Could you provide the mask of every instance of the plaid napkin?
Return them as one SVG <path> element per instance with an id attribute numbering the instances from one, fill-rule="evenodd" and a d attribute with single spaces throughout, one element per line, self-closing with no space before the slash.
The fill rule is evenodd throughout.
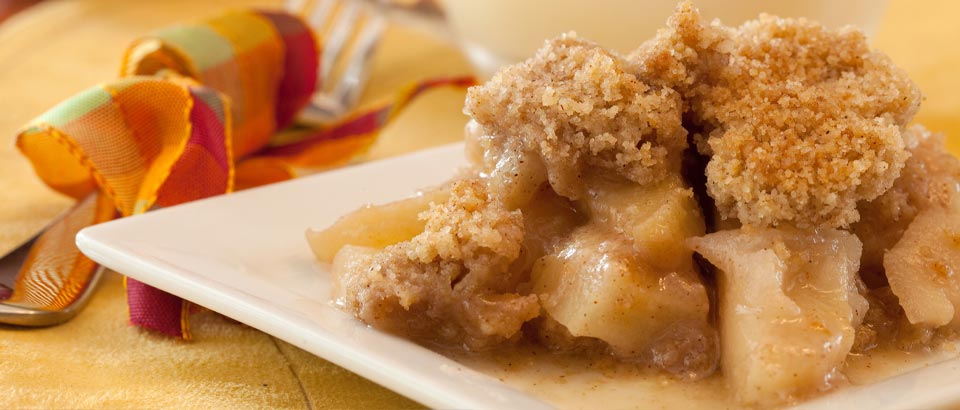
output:
<path id="1" fill-rule="evenodd" d="M 33 165 L 39 177 L 52 188 L 79 201 L 64 219 L 49 227 L 35 243 L 7 301 L 24 301 L 54 309 L 71 304 L 97 266 L 78 251 L 73 241 L 77 232 L 86 226 L 181 203 L 296 177 L 299 169 L 327 168 L 345 163 L 372 144 L 378 131 L 404 106 L 423 91 L 440 86 L 466 87 L 475 83 L 471 77 L 428 80 L 402 89 L 394 100 L 364 112 L 356 113 L 327 129 L 280 134 L 307 103 L 317 86 L 318 52 L 321 46 L 308 26 L 295 15 L 266 11 L 244 11 L 228 13 L 201 23 L 167 28 L 134 42 L 125 53 L 120 78 L 92 88 L 61 103 L 25 126 L 18 135 L 17 146 Z M 133 324 L 189 340 L 190 303 L 132 279 L 125 280 L 130 319 Z"/>

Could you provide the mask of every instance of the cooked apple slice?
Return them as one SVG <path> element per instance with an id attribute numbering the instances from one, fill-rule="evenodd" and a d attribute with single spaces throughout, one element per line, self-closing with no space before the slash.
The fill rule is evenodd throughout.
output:
<path id="1" fill-rule="evenodd" d="M 307 229 L 306 235 L 308 243 L 318 260 L 325 262 L 331 262 L 337 252 L 345 245 L 352 245 L 376 248 L 383 248 L 412 238 L 424 230 L 425 221 L 418 217 L 419 213 L 429 210 L 431 203 L 442 203 L 450 196 L 449 186 L 419 193 L 412 197 L 381 205 L 368 205 L 341 217 L 331 226 L 322 230 Z"/>
<path id="2" fill-rule="evenodd" d="M 588 194 L 582 202 L 588 214 L 596 220 L 626 235 L 631 241 L 640 259 L 656 268 L 665 270 L 692 269 L 692 252 L 683 244 L 687 238 L 703 235 L 705 231 L 704 218 L 692 192 L 678 176 L 669 178 L 658 184 L 644 186 L 627 181 L 613 180 L 598 176 L 587 176 Z"/>
<path id="3" fill-rule="evenodd" d="M 504 202 L 508 209 L 514 209 L 519 208 L 527 204 L 547 180 L 546 169 L 540 157 L 518 149 L 515 152 L 503 155 L 498 159 L 488 176 L 488 185 L 491 193 Z"/>
<path id="4" fill-rule="evenodd" d="M 954 328 L 960 327 L 960 276 L 960 223 L 960 198 L 954 196 L 947 206 L 935 206 L 922 210 L 910 224 L 894 247 L 884 255 L 884 266 L 891 290 L 898 298 L 911 324 L 929 327 L 938 327 L 948 325 Z"/>
<path id="5" fill-rule="evenodd" d="M 520 139 L 486 134 L 482 126 L 474 120 L 470 120 L 465 127 L 465 155 L 472 164 L 477 167 L 487 183 L 490 192 L 510 209 L 515 209 L 525 206 L 547 181 L 547 171 L 541 155 L 524 148 Z"/>
<path id="6" fill-rule="evenodd" d="M 369 266 L 381 249 L 347 244 L 340 248 L 332 259 L 331 266 L 332 296 L 338 305 L 345 306 L 358 299 L 356 295 L 359 284 L 369 279 L 355 272 L 364 272 L 364 268 Z"/>
<path id="7" fill-rule="evenodd" d="M 767 406 L 783 403 L 792 397 L 828 388 L 853 344 L 856 329 L 867 309 L 867 301 L 858 293 L 856 280 L 862 244 L 853 234 L 836 230 L 808 232 L 785 228 L 763 229 L 745 227 L 716 233 L 687 241 L 691 246 L 718 268 L 719 315 L 722 351 L 721 368 L 743 404 Z"/>
<path id="8" fill-rule="evenodd" d="M 706 290 L 693 270 L 659 272 L 637 258 L 632 245 L 628 239 L 604 226 L 590 223 L 574 230 L 566 240 L 558 245 L 555 252 L 540 259 L 533 267 L 533 292 L 541 297 L 541 304 L 550 317 L 566 327 L 571 335 L 598 338 L 609 344 L 617 355 L 624 357 L 642 357 L 650 354 L 655 345 L 665 346 L 671 342 L 684 344 L 688 341 L 666 340 L 676 336 L 687 338 L 690 332 L 678 331 L 676 327 L 688 328 L 692 324 L 703 324 L 702 331 L 713 331 L 706 326 L 709 310 L 709 302 Z M 689 353 L 710 355 L 709 359 L 683 357 L 674 359 L 700 366 L 709 361 L 708 369 L 677 369 L 680 373 L 701 370 L 705 373 L 712 371 L 716 355 L 708 349 L 689 349 Z M 712 336 L 700 334 L 692 339 L 712 344 Z"/>
<path id="9" fill-rule="evenodd" d="M 545 255 L 552 252 L 555 246 L 575 228 L 585 222 L 585 216 L 579 212 L 569 200 L 558 195 L 547 185 L 543 185 L 530 201 L 521 210 L 523 216 L 525 232 L 520 255 L 511 268 L 515 272 L 528 272 L 536 261 Z"/>
<path id="10" fill-rule="evenodd" d="M 487 149 L 486 147 L 489 146 L 489 141 L 492 137 L 484 134 L 482 126 L 472 119 L 465 125 L 464 132 L 465 156 L 472 165 L 481 168 L 485 168 L 485 160 Z"/>
<path id="11" fill-rule="evenodd" d="M 508 209 L 515 209 L 525 206 L 547 181 L 547 172 L 542 160 L 539 156 L 524 150 L 516 140 L 500 141 L 496 138 L 487 137 L 486 143 L 490 146 L 486 152 L 484 172 L 490 192 L 506 205 Z"/>

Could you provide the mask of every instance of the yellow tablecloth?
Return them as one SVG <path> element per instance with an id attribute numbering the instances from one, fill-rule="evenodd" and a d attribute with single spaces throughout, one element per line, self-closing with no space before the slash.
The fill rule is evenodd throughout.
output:
<path id="1" fill-rule="evenodd" d="M 295 409 L 412 408 L 420 406 L 304 351 L 255 330 L 208 312 L 195 319 L 193 342 L 180 342 L 141 331 L 127 325 L 124 295 L 119 276 L 110 273 L 87 309 L 74 320 L 59 327 L 26 330 L 0 327 L 0 408 L 284 408 Z M 0 255 L 7 251 L 71 203 L 48 190 L 35 178 L 27 162 L 13 149 L 13 136 L 18 127 L 64 98 L 117 74 L 122 50 L 132 39 L 155 28 L 179 21 L 192 20 L 226 8 L 252 5 L 277 6 L 278 0 L 181 0 L 149 2 L 114 0 L 48 1 L 0 25 Z M 893 1 L 874 42 L 908 70 L 928 96 L 918 120 L 951 136 L 951 147 L 960 149 L 960 25 L 955 20 L 960 14 L 960 3 L 951 0 Z M 470 70 L 454 48 L 408 30 L 391 28 L 375 58 L 371 80 L 363 100 L 373 101 L 414 80 L 441 75 L 460 75 Z M 465 119 L 460 112 L 464 92 L 444 89 L 427 93 L 390 125 L 367 157 L 379 158 L 459 139 Z"/>

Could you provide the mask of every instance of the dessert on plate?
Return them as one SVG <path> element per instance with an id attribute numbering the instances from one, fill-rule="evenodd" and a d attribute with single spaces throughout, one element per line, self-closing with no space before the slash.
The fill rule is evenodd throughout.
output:
<path id="1" fill-rule="evenodd" d="M 960 325 L 960 202 L 960 162 L 944 150 L 943 137 L 910 122 L 923 97 L 915 84 L 885 54 L 869 48 L 864 34 L 853 28 L 829 30 L 814 22 L 763 15 L 736 28 L 706 21 L 688 4 L 681 4 L 664 29 L 626 56 L 569 33 L 551 40 L 527 61 L 501 69 L 489 82 L 469 89 L 464 110 L 471 118 L 466 131 L 466 154 L 472 166 L 446 184 L 393 203 L 361 208 L 325 229 L 308 231 L 308 241 L 320 261 L 331 263 L 337 302 L 369 325 L 428 344 L 482 352 L 533 343 L 563 354 L 607 356 L 692 382 L 719 373 L 740 405 L 779 406 L 843 384 L 847 357 L 882 347 L 909 350 L 937 349 Z"/>

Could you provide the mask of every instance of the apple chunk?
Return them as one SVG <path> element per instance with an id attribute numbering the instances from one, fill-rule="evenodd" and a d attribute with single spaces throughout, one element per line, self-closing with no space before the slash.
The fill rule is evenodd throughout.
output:
<path id="1" fill-rule="evenodd" d="M 745 227 L 737 230 L 722 231 L 687 241 L 693 248 L 718 268 L 719 317 L 722 352 L 721 367 L 741 403 L 765 406 L 779 404 L 799 395 L 828 388 L 852 346 L 856 331 L 867 309 L 867 301 L 858 293 L 857 278 L 861 249 L 861 242 L 851 233 L 835 230 L 812 232 L 784 228 L 763 229 Z"/>
<path id="2" fill-rule="evenodd" d="M 598 224 L 588 224 L 574 230 L 569 237 L 558 245 L 555 252 L 540 259 L 534 266 L 532 274 L 534 293 L 539 295 L 544 310 L 574 336 L 592 337 L 607 342 L 618 356 L 629 358 L 672 357 L 679 363 L 655 363 L 675 373 L 703 375 L 711 373 L 717 360 L 712 329 L 708 326 L 709 301 L 706 291 L 695 271 L 689 270 L 662 273 L 637 259 L 631 244 L 624 236 Z M 686 347 L 685 351 L 673 356 L 663 350 L 670 345 Z"/>
<path id="3" fill-rule="evenodd" d="M 953 328 L 960 327 L 960 246 L 960 200 L 955 196 L 947 207 L 937 206 L 922 210 L 910 224 L 896 245 L 884 255 L 884 266 L 891 290 L 898 298 L 911 324 L 927 327 L 939 327 L 948 325 Z"/>
<path id="4" fill-rule="evenodd" d="M 703 235 L 705 231 L 704 218 L 691 190 L 677 177 L 672 177 L 654 185 L 640 185 L 627 181 L 616 181 L 597 176 L 588 176 L 588 194 L 582 202 L 589 216 L 623 234 L 629 239 L 641 259 L 656 268 L 665 270 L 692 269 L 692 252 L 683 244 L 687 238 Z"/>
<path id="5" fill-rule="evenodd" d="M 331 226 L 322 230 L 307 229 L 306 235 L 308 243 L 318 260 L 331 263 L 338 251 L 347 244 L 378 249 L 410 239 L 424 231 L 425 221 L 419 218 L 420 213 L 429 210 L 431 203 L 444 203 L 450 194 L 450 188 L 446 187 L 420 193 L 412 197 L 381 205 L 368 205 L 341 217 Z"/>

